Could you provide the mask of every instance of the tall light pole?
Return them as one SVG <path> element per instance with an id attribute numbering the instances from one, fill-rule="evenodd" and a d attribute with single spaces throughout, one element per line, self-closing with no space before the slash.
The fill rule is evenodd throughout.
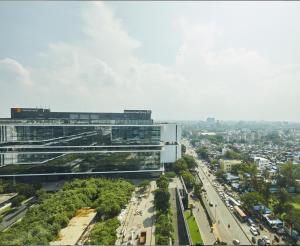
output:
<path id="1" fill-rule="evenodd" d="M 216 213 L 216 210 L 217 204 L 215 204 L 215 219 L 217 223 Z"/>

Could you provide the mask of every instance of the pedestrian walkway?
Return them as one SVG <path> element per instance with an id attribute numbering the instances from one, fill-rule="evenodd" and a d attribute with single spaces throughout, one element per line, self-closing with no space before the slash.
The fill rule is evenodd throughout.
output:
<path id="1" fill-rule="evenodd" d="M 176 192 L 175 188 L 171 188 L 169 189 L 170 195 L 170 200 L 172 215 L 172 222 L 174 231 L 173 236 L 174 234 L 174 240 L 173 245 L 179 245 L 178 225 L 177 212 L 176 195 L 175 191 Z"/>
<path id="2" fill-rule="evenodd" d="M 204 210 L 204 209 L 201 204 L 200 201 L 196 201 L 191 199 L 191 204 L 193 204 L 194 205 L 193 212 L 195 218 L 198 225 L 201 236 L 205 245 L 212 245 L 216 240 L 216 239 L 212 231 Z"/>

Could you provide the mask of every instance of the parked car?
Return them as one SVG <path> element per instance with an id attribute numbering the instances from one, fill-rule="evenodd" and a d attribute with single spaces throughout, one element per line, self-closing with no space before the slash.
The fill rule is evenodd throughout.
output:
<path id="1" fill-rule="evenodd" d="M 210 202 L 209 201 L 209 206 L 213 207 L 212 206 L 214 205 Z"/>
<path id="2" fill-rule="evenodd" d="M 251 218 L 248 218 L 247 221 L 248 225 L 251 226 L 255 223 L 254 222 Z"/>
<path id="3" fill-rule="evenodd" d="M 254 243 L 256 243 L 256 237 L 254 236 L 253 235 L 251 241 Z"/>
<path id="4" fill-rule="evenodd" d="M 235 239 L 231 242 L 233 242 L 233 245 L 240 245 L 240 241 L 236 239 Z"/>
<path id="5" fill-rule="evenodd" d="M 260 246 L 265 246 L 266 245 L 264 241 L 265 240 L 259 239 L 257 241 L 257 245 Z"/>
<path id="6" fill-rule="evenodd" d="M 278 235 L 282 235 L 286 233 L 285 232 L 283 228 L 278 228 L 277 227 L 276 232 Z"/>
<path id="7" fill-rule="evenodd" d="M 263 236 L 262 238 L 266 245 L 271 245 L 271 241 L 270 240 L 267 236 Z"/>
<path id="8" fill-rule="evenodd" d="M 251 226 L 250 228 L 250 232 L 255 236 L 259 235 L 258 234 L 257 229 L 256 228 Z"/>

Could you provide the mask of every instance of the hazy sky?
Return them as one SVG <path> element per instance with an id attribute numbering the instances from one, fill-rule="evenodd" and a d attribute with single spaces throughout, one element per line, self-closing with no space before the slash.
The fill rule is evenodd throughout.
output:
<path id="1" fill-rule="evenodd" d="M 211 117 L 226 120 L 283 120 L 300 121 L 300 2 L 155 2 L 79 2 L 6 2 L 0 1 L 0 117 L 8 117 L 10 107 L 50 107 L 52 111 L 81 111 L 120 112 L 124 109 L 152 109 L 154 119 L 179 119 L 196 120 Z"/>

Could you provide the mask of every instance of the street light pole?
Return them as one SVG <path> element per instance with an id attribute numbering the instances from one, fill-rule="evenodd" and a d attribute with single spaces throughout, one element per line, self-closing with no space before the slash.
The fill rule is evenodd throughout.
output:
<path id="1" fill-rule="evenodd" d="M 217 223 L 216 213 L 216 210 L 217 204 L 215 204 L 215 219 Z"/>

